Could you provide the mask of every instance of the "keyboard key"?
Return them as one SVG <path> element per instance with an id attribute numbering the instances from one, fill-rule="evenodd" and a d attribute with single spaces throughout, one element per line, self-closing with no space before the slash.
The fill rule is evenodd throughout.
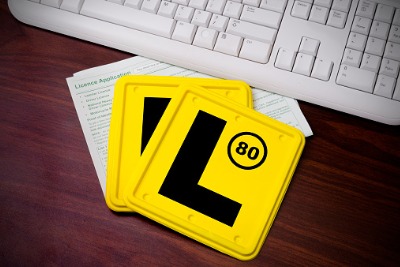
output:
<path id="1" fill-rule="evenodd" d="M 360 65 L 361 60 L 362 56 L 362 52 L 355 50 L 347 48 L 346 47 L 343 57 L 342 64 L 348 65 L 356 67 L 359 67 Z"/>
<path id="2" fill-rule="evenodd" d="M 332 70 L 333 66 L 333 62 L 332 61 L 319 58 L 318 57 L 315 61 L 315 62 L 311 75 L 311 77 L 326 81 L 328 81 L 330 77 Z"/>
<path id="3" fill-rule="evenodd" d="M 174 19 L 186 22 L 190 22 L 192 20 L 194 12 L 194 8 L 185 6 L 179 5 L 175 14 L 175 15 Z"/>
<path id="4" fill-rule="evenodd" d="M 220 15 L 213 14 L 213 15 L 210 22 L 209 27 L 209 28 L 214 29 L 221 32 L 225 31 L 228 24 L 229 18 L 224 16 Z"/>
<path id="5" fill-rule="evenodd" d="M 332 0 L 314 0 L 314 5 L 322 6 L 323 7 L 330 8 L 332 4 Z"/>
<path id="6" fill-rule="evenodd" d="M 230 19 L 228 25 L 227 29 L 227 33 L 237 35 L 242 37 L 259 41 L 273 43 L 275 39 L 277 31 L 273 29 L 259 25 L 243 21 L 236 20 L 234 19 Z"/>
<path id="7" fill-rule="evenodd" d="M 399 43 L 400 45 L 400 26 L 392 25 L 392 26 L 389 33 L 388 41 L 396 43 Z"/>
<path id="8" fill-rule="evenodd" d="M 390 25 L 386 23 L 374 20 L 372 24 L 371 29 L 369 34 L 370 36 L 386 40 L 389 32 Z"/>
<path id="9" fill-rule="evenodd" d="M 222 14 L 223 11 L 225 6 L 226 0 L 209 0 L 208 4 L 207 5 L 206 10 L 212 13 L 221 14 Z"/>
<path id="10" fill-rule="evenodd" d="M 339 11 L 333 10 L 331 10 L 328 18 L 327 25 L 337 28 L 344 28 L 345 23 L 347 18 L 347 13 Z"/>
<path id="11" fill-rule="evenodd" d="M 226 33 L 219 33 L 214 49 L 216 51 L 224 53 L 229 55 L 238 56 L 240 48 L 242 44 L 243 40 L 241 37 Z"/>
<path id="12" fill-rule="evenodd" d="M 395 91 L 394 89 L 393 99 L 399 101 L 400 101 L 400 78 L 398 78 L 396 84 Z"/>
<path id="13" fill-rule="evenodd" d="M 277 12 L 272 11 L 254 7 L 246 5 L 243 9 L 242 15 L 241 15 L 240 19 L 246 21 L 265 26 L 277 29 L 279 28 L 282 17 L 282 14 Z"/>
<path id="14" fill-rule="evenodd" d="M 260 8 L 266 9 L 268 10 L 275 11 L 281 13 L 283 13 L 285 9 L 287 4 L 287 0 L 269 0 L 267 1 L 261 1 Z M 257 5 L 259 4 L 255 5 L 253 6 L 259 6 Z"/>
<path id="15" fill-rule="evenodd" d="M 61 4 L 60 9 L 66 10 L 69 11 L 76 13 L 79 13 L 82 6 L 84 0 L 63 0 L 63 2 Z"/>
<path id="16" fill-rule="evenodd" d="M 260 7 L 266 9 L 277 12 L 282 13 L 284 12 L 287 4 L 287 0 L 269 0 L 267 1 L 261 1 Z M 259 5 L 255 5 L 253 6 L 257 6 Z M 249 5 L 251 5 L 250 3 Z"/>
<path id="17" fill-rule="evenodd" d="M 354 32 L 359 33 L 364 35 L 368 35 L 370 31 L 371 23 L 372 25 L 372 20 L 370 19 L 358 16 L 356 16 L 353 23 L 351 31 Z"/>
<path id="18" fill-rule="evenodd" d="M 190 7 L 201 10 L 205 10 L 205 9 L 207 5 L 208 0 L 190 0 L 189 5 Z"/>
<path id="19" fill-rule="evenodd" d="M 384 40 L 377 38 L 373 37 L 369 37 L 366 45 L 365 52 L 371 54 L 379 56 L 382 56 L 384 51 L 386 42 Z"/>
<path id="20" fill-rule="evenodd" d="M 372 2 L 368 0 L 360 0 L 360 1 L 357 8 L 356 13 L 357 16 L 360 16 L 372 19 L 374 15 L 376 6 L 376 3 Z"/>
<path id="21" fill-rule="evenodd" d="M 214 47 L 218 34 L 219 33 L 215 30 L 207 28 L 202 27 L 198 27 L 193 43 L 194 45 L 212 50 Z"/>
<path id="22" fill-rule="evenodd" d="M 243 0 L 243 2 L 242 0 L 243 4 L 245 4 L 253 6 L 258 6 L 260 5 L 260 1 L 262 0 Z"/>
<path id="23" fill-rule="evenodd" d="M 291 15 L 294 17 L 295 17 L 307 20 L 309 16 L 311 9 L 311 4 L 300 1 L 295 1 L 295 2 L 292 9 Z"/>
<path id="24" fill-rule="evenodd" d="M 375 15 L 374 20 L 377 20 L 382 22 L 391 23 L 393 15 L 395 10 L 394 7 L 386 5 L 380 4 L 378 4 Z"/>
<path id="25" fill-rule="evenodd" d="M 376 73 L 380 70 L 379 69 L 381 62 L 381 58 L 382 57 L 365 53 L 364 53 L 360 68 L 367 70 L 372 71 Z"/>
<path id="26" fill-rule="evenodd" d="M 168 0 L 179 5 L 183 5 L 187 6 L 189 4 L 190 0 Z"/>
<path id="27" fill-rule="evenodd" d="M 400 61 L 400 44 L 395 43 L 391 42 L 387 42 L 386 45 L 384 55 L 384 57 L 398 61 Z"/>
<path id="28" fill-rule="evenodd" d="M 326 23 L 329 12 L 329 9 L 325 7 L 321 7 L 316 5 L 313 5 L 309 18 L 310 21 L 316 22 L 321 24 L 325 24 Z"/>
<path id="29" fill-rule="evenodd" d="M 172 39 L 186 43 L 192 44 L 193 39 L 196 32 L 197 26 L 194 25 L 186 22 L 177 21 L 175 29 L 172 35 Z"/>
<path id="30" fill-rule="evenodd" d="M 378 78 L 373 92 L 375 95 L 379 95 L 388 98 L 392 98 L 393 93 L 395 86 L 396 79 L 392 77 L 390 77 L 383 75 L 378 75 Z"/>
<path id="31" fill-rule="evenodd" d="M 384 58 L 382 61 L 380 69 L 379 74 L 383 74 L 390 77 L 397 78 L 399 71 L 400 66 L 400 62 L 398 61 L 387 59 Z"/>
<path id="32" fill-rule="evenodd" d="M 199 10 L 195 10 L 194 15 L 192 20 L 192 24 L 194 24 L 198 26 L 207 27 L 208 27 L 209 22 L 212 14 L 210 12 Z"/>
<path id="33" fill-rule="evenodd" d="M 299 52 L 302 53 L 308 54 L 314 56 L 316 56 L 320 43 L 320 41 L 318 40 L 306 37 L 302 37 L 302 39 L 300 45 Z"/>
<path id="34" fill-rule="evenodd" d="M 239 54 L 239 57 L 253 61 L 261 63 L 266 63 L 268 62 L 272 46 L 268 43 L 263 43 L 255 40 L 245 39 L 243 42 L 242 48 Z"/>
<path id="35" fill-rule="evenodd" d="M 310 76 L 313 65 L 315 58 L 314 56 L 306 54 L 300 53 L 298 53 L 296 57 L 295 64 L 294 62 L 293 72 L 304 75 L 309 76 Z"/>
<path id="36" fill-rule="evenodd" d="M 376 78 L 376 74 L 373 72 L 355 67 L 345 65 L 341 65 L 339 71 L 337 79 L 337 83 L 344 86 L 348 87 L 353 88 L 367 92 L 372 93 Z"/>
<path id="37" fill-rule="evenodd" d="M 158 10 L 160 6 L 161 2 L 161 0 L 144 0 L 142 4 L 141 10 L 151 13 L 157 13 Z"/>
<path id="38" fill-rule="evenodd" d="M 229 17 L 239 19 L 241 13 L 243 8 L 243 5 L 240 3 L 235 2 L 231 1 L 228 1 L 225 6 L 223 13 L 223 15 Z"/>
<path id="39" fill-rule="evenodd" d="M 296 52 L 292 50 L 281 48 L 280 48 L 278 52 L 277 57 L 275 63 L 275 67 L 286 70 L 290 71 L 292 70 L 296 55 Z"/>
<path id="40" fill-rule="evenodd" d="M 124 4 L 126 6 L 131 7 L 136 9 L 140 9 L 142 4 L 143 0 L 126 0 Z"/>
<path id="41" fill-rule="evenodd" d="M 141 11 L 132 8 L 128 8 L 105 1 L 91 0 L 85 0 L 81 10 L 81 14 L 111 22 L 120 25 L 165 37 L 170 38 L 176 22 L 172 19 Z"/>
<path id="42" fill-rule="evenodd" d="M 178 7 L 179 6 L 175 3 L 164 1 L 162 1 L 159 9 L 157 14 L 167 17 L 172 18 L 175 16 L 175 13 Z"/>
<path id="43" fill-rule="evenodd" d="M 395 12 L 395 13 L 392 23 L 393 25 L 400 26 L 400 8 L 397 8 Z"/>
<path id="44" fill-rule="evenodd" d="M 360 51 L 363 51 L 365 47 L 367 39 L 367 37 L 368 36 L 357 33 L 352 32 L 349 37 L 348 40 L 346 47 Z"/>
<path id="45" fill-rule="evenodd" d="M 350 8 L 351 2 L 351 0 L 333 0 L 332 7 L 332 9 L 348 13 Z"/>

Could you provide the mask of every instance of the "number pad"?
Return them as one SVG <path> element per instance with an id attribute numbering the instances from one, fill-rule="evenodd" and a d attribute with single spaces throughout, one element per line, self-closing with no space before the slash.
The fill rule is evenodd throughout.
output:
<path id="1" fill-rule="evenodd" d="M 400 26 L 398 21 L 400 17 L 400 10 L 388 5 L 381 4 L 368 0 L 360 0 L 356 12 L 341 63 L 341 70 L 336 80 L 338 84 L 391 99 L 399 100 L 398 96 L 400 93 L 399 81 L 400 51 Z M 362 81 L 361 77 L 371 77 Z"/>

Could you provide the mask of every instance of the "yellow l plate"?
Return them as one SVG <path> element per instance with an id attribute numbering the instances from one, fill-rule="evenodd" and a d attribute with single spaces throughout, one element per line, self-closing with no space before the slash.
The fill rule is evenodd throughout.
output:
<path id="1" fill-rule="evenodd" d="M 179 91 L 171 101 L 152 136 L 138 164 L 133 172 L 120 173 L 130 177 L 125 193 L 125 202 L 128 207 L 160 223 L 224 253 L 242 260 L 250 260 L 257 255 L 271 226 L 298 162 L 305 143 L 304 135 L 296 129 L 269 118 L 253 110 L 225 99 L 211 92 L 195 86 L 181 86 Z M 124 124 L 124 128 L 135 128 L 137 123 Z"/>
<path id="2" fill-rule="evenodd" d="M 129 175 L 134 169 L 141 156 L 141 155 L 155 128 L 170 100 L 177 92 L 177 88 L 181 85 L 187 84 L 197 85 L 214 92 L 231 100 L 246 106 L 252 107 L 252 97 L 250 87 L 242 81 L 223 80 L 206 78 L 187 78 L 156 76 L 125 76 L 117 81 L 115 86 L 109 137 L 107 174 L 106 187 L 106 202 L 109 208 L 115 211 L 126 212 L 132 212 L 132 209 L 127 207 L 123 199 L 123 193 L 125 185 L 129 179 Z M 132 127 L 124 127 L 124 125 L 132 125 Z"/>

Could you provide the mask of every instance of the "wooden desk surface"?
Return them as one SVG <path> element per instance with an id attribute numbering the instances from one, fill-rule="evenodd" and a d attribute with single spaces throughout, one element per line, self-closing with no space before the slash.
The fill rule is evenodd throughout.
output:
<path id="1" fill-rule="evenodd" d="M 127 58 L 131 55 L 24 25 L 13 18 L 8 10 L 5 0 L 0 3 L 0 107 L 1 111 L 0 152 L 0 266 L 242 266 L 400 266 L 400 128 L 381 124 L 302 102 L 301 107 L 314 132 L 314 136 L 307 139 L 305 150 L 273 226 L 259 255 L 252 261 L 242 262 L 222 254 L 166 228 L 139 215 L 122 215 L 111 212 L 105 204 L 99 184 L 65 79 L 77 71 Z"/>

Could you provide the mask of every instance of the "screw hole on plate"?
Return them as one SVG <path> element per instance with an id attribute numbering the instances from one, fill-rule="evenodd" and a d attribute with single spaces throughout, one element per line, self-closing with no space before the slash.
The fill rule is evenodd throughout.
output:
<path id="1" fill-rule="evenodd" d="M 191 213 L 188 217 L 188 220 L 191 222 L 193 222 L 195 218 L 196 217 L 192 214 Z"/>
<path id="2" fill-rule="evenodd" d="M 235 243 L 241 244 L 240 243 L 242 242 L 242 238 L 239 236 L 235 236 L 234 239 Z"/>
<path id="3" fill-rule="evenodd" d="M 150 199 L 150 195 L 146 193 L 143 195 L 143 200 L 148 201 Z"/>
<path id="4" fill-rule="evenodd" d="M 280 134 L 279 139 L 281 142 L 285 142 L 286 140 L 286 136 L 285 135 L 281 135 Z"/>

